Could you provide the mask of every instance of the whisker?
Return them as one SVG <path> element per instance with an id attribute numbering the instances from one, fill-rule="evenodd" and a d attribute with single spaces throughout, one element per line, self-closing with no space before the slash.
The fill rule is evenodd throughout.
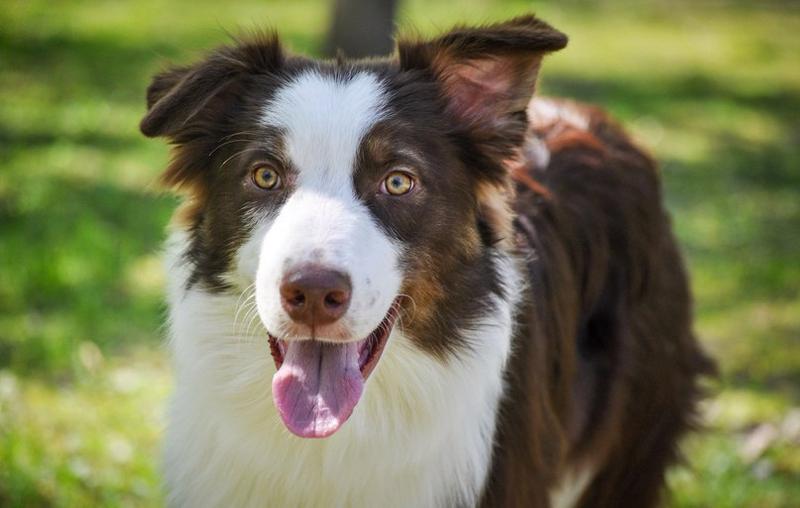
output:
<path id="1" fill-rule="evenodd" d="M 244 305 L 248 303 L 250 299 L 255 296 L 255 282 L 245 288 L 240 294 L 235 305 L 236 310 L 233 323 L 233 332 L 235 333 L 236 328 L 239 315 Z"/>
<path id="2" fill-rule="evenodd" d="M 222 137 L 221 140 L 225 140 L 230 139 L 236 136 L 249 135 L 258 135 L 262 134 L 256 131 L 239 131 Z"/>
<path id="3" fill-rule="evenodd" d="M 411 316 L 416 315 L 418 307 L 415 301 L 411 296 L 407 294 L 402 293 L 398 295 L 398 298 L 403 298 L 407 299 L 411 302 L 413 309 Z M 397 306 L 398 306 L 399 310 L 401 311 L 405 310 L 399 305 L 401 304 L 397 301 L 393 304 Z"/>
<path id="4" fill-rule="evenodd" d="M 256 337 L 255 332 L 260 327 L 263 329 L 257 309 L 258 308 L 254 306 L 249 319 L 245 333 L 245 337 Z"/>
<path id="5" fill-rule="evenodd" d="M 255 151 L 259 151 L 263 150 L 262 148 L 258 147 L 250 147 L 252 148 L 247 148 L 235 153 L 229 157 L 222 163 L 220 167 L 224 167 L 225 165 L 233 159 L 246 153 Z"/>
<path id="6" fill-rule="evenodd" d="M 253 312 L 257 312 L 257 307 L 254 301 L 249 301 L 243 306 L 244 314 L 243 318 L 235 323 L 235 333 L 239 334 L 242 329 L 244 324 L 249 322 L 252 318 Z"/>
<path id="7" fill-rule="evenodd" d="M 246 324 L 248 326 L 253 317 L 254 312 L 258 313 L 257 312 L 257 307 L 254 302 L 248 302 L 246 309 L 237 329 L 237 333 L 242 333 L 243 327 L 244 329 Z M 246 328 L 245 331 L 246 334 Z"/>
<path id="8" fill-rule="evenodd" d="M 208 155 L 209 158 L 213 156 L 216 152 L 226 145 L 234 143 L 247 142 L 254 142 L 258 140 L 254 139 L 248 139 L 234 139 L 228 140 L 217 145 Z"/>

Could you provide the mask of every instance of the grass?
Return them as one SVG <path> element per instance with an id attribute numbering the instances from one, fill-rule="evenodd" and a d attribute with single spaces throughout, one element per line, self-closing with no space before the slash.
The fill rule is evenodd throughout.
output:
<path id="1" fill-rule="evenodd" d="M 161 504 L 157 459 L 163 407 L 171 379 L 162 348 L 162 280 L 159 249 L 175 198 L 159 192 L 154 183 L 168 156 L 164 144 L 143 139 L 136 131 L 148 78 L 168 61 L 186 62 L 228 38 L 226 32 L 272 24 L 296 51 L 316 51 L 327 26 L 327 10 L 318 0 L 278 3 L 249 0 L 220 8 L 218 1 L 160 2 L 9 0 L 0 12 L 0 221 L 0 506 L 144 506 Z M 621 119 L 662 161 L 668 204 L 693 274 L 699 336 L 721 364 L 722 377 L 708 387 L 715 396 L 703 408 L 708 431 L 684 442 L 688 464 L 671 472 L 672 507 L 790 507 L 800 499 L 800 178 L 800 37 L 800 11 L 789 2 L 637 2 L 537 2 L 533 7 L 543 17 L 572 36 L 569 48 L 545 61 L 543 91 L 601 103 Z M 530 10 L 529 3 L 469 0 L 455 8 L 442 0 L 408 0 L 401 5 L 399 23 L 429 34 L 454 23 L 500 19 Z"/>

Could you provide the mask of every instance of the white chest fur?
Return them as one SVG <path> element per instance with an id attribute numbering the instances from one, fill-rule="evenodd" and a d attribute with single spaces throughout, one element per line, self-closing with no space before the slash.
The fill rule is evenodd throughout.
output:
<path id="1" fill-rule="evenodd" d="M 185 278 L 179 268 L 171 271 L 170 312 L 171 349 L 174 357 L 176 386 L 170 407 L 165 449 L 165 472 L 170 504 L 177 506 L 305 506 L 344 507 L 371 506 L 410 506 L 419 507 L 474 503 L 482 488 L 490 462 L 497 404 L 502 393 L 502 370 L 510 349 L 513 304 L 497 300 L 497 310 L 473 331 L 475 350 L 444 363 L 417 348 L 396 329 L 378 366 L 367 383 L 364 396 L 347 423 L 333 436 L 320 440 L 306 440 L 293 436 L 284 428 L 271 400 L 271 377 L 275 370 L 261 324 L 248 324 L 235 296 L 209 294 L 199 289 L 183 290 Z"/>

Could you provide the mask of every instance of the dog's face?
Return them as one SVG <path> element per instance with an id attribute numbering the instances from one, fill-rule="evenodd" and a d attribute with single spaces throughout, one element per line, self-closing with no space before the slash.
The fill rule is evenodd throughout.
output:
<path id="1" fill-rule="evenodd" d="M 401 42 L 395 59 L 360 62 L 319 62 L 286 55 L 273 35 L 219 50 L 195 66 L 174 69 L 156 77 L 148 92 L 148 113 L 141 125 L 144 134 L 168 136 L 176 146 L 174 159 L 165 176 L 167 183 L 187 190 L 188 198 L 180 215 L 180 225 L 191 232 L 192 244 L 186 255 L 194 271 L 190 283 L 202 285 L 208 291 L 241 293 L 254 287 L 256 305 L 278 370 L 273 377 L 273 398 L 288 429 L 302 437 L 323 437 L 335 432 L 351 413 L 396 326 L 420 349 L 441 358 L 469 349 L 462 332 L 492 309 L 487 296 L 503 292 L 493 257 L 510 244 L 511 216 L 507 209 L 508 188 L 505 164 L 521 143 L 526 126 L 525 112 L 542 55 L 565 45 L 566 37 L 534 18 L 522 18 L 482 29 L 459 29 L 430 42 Z"/>

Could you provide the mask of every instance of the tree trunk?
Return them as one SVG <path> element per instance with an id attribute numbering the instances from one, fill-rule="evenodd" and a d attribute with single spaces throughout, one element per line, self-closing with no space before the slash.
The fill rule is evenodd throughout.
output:
<path id="1" fill-rule="evenodd" d="M 327 55 L 334 56 L 340 50 L 348 57 L 356 58 L 375 55 L 385 55 L 393 51 L 393 21 L 397 0 L 334 0 L 333 17 L 326 48 Z"/>

